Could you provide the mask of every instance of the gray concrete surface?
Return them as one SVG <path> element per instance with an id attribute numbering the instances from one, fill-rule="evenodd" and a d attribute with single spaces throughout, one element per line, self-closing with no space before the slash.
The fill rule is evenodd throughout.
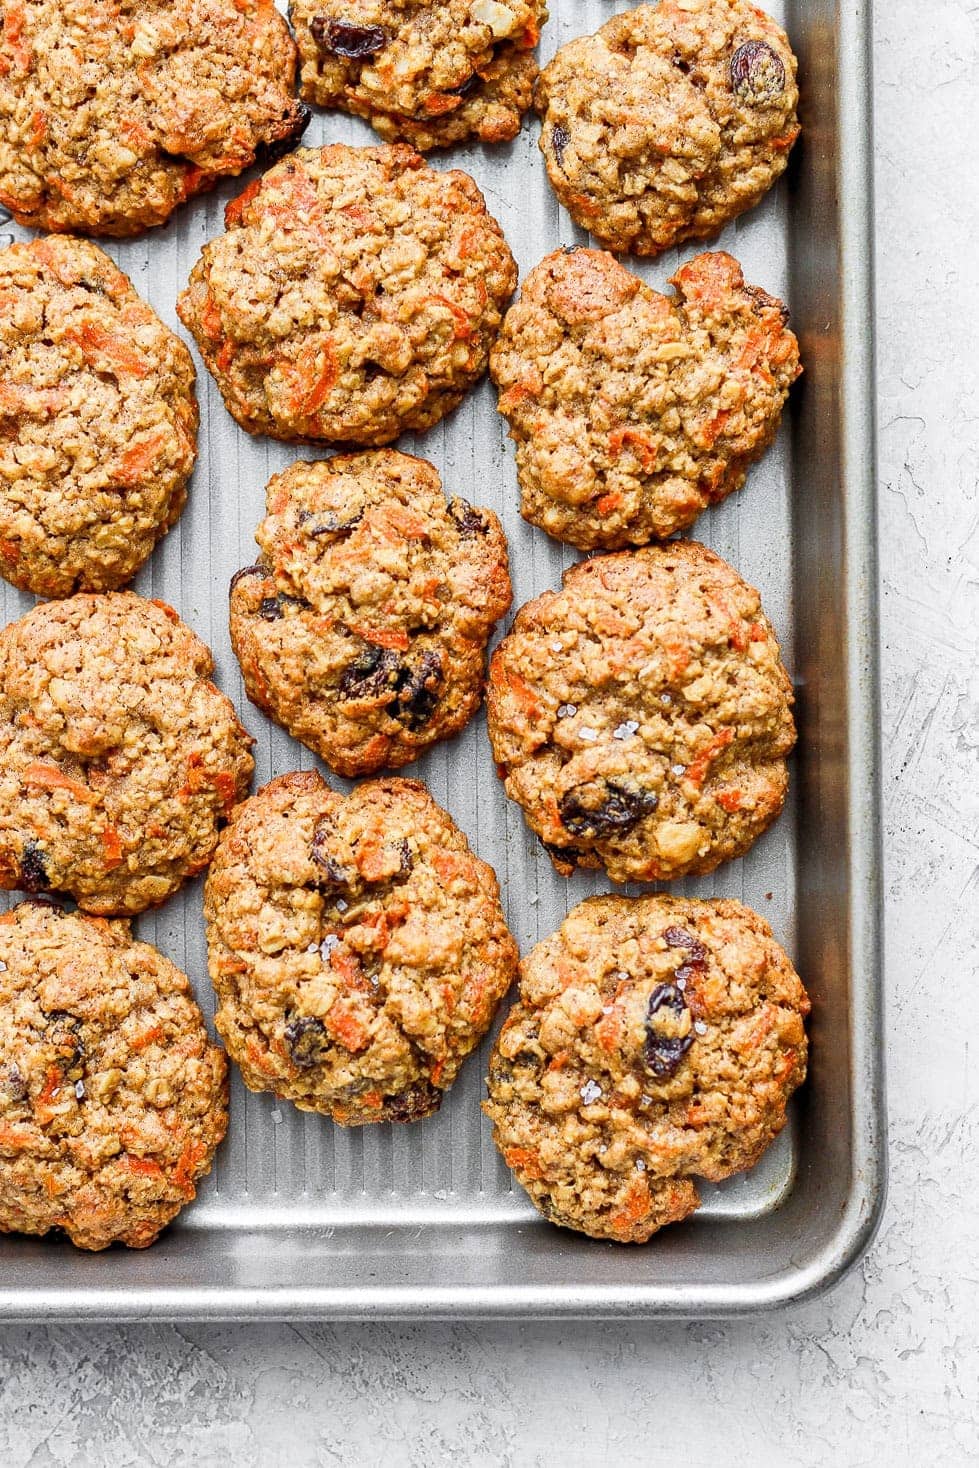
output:
<path id="1" fill-rule="evenodd" d="M 972 0 L 880 0 L 877 17 L 877 249 L 880 339 L 880 415 L 891 1190 L 880 1238 L 860 1269 L 822 1301 L 756 1322 L 678 1326 L 199 1327 L 139 1329 L 9 1329 L 0 1338 L 0 1465 L 4 1468 L 123 1468 L 139 1464 L 309 1468 L 335 1464 L 552 1464 L 578 1468 L 680 1462 L 687 1468 L 743 1462 L 758 1468 L 967 1465 L 979 1461 L 979 1200 L 979 1074 L 973 1057 L 979 1032 L 979 406 L 977 235 L 979 228 L 979 6 Z"/>

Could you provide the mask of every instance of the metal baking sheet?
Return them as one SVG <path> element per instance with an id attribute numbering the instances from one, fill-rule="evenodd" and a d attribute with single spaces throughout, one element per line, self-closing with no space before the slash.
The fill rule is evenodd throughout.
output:
<path id="1" fill-rule="evenodd" d="M 495 1152 L 480 1109 L 487 1045 L 471 1059 L 439 1115 L 417 1125 L 346 1130 L 233 1082 L 230 1132 L 198 1200 L 150 1251 L 83 1255 L 61 1241 L 0 1239 L 0 1319 L 164 1319 L 370 1317 L 712 1316 L 757 1310 L 810 1294 L 836 1279 L 867 1247 L 884 1191 L 878 918 L 879 886 L 870 155 L 869 3 L 863 0 L 771 0 L 767 8 L 787 26 L 800 60 L 803 132 L 786 177 L 761 206 L 728 228 L 717 243 L 739 257 L 748 279 L 788 299 L 806 367 L 777 442 L 740 493 L 702 517 L 694 531 L 761 589 L 796 683 L 801 736 L 788 806 L 778 823 L 745 858 L 675 891 L 736 896 L 767 916 L 813 994 L 811 1079 L 794 1104 L 790 1126 L 753 1173 L 704 1190 L 702 1211 L 640 1248 L 597 1242 L 552 1228 L 537 1216 Z M 232 422 L 200 361 L 201 455 L 184 515 L 134 583 L 143 595 L 167 598 L 215 650 L 219 679 L 256 737 L 256 782 L 316 763 L 312 755 L 246 703 L 227 633 L 227 581 L 251 560 L 268 477 L 308 450 L 248 437 Z M 600 877 L 559 878 L 496 779 L 481 715 L 461 737 L 411 766 L 499 872 L 511 926 L 524 952 L 557 925 L 574 902 L 607 886 Z M 513 455 L 486 381 L 447 422 L 400 445 L 435 462 L 447 489 L 497 510 L 508 532 L 516 606 L 556 583 L 575 555 L 519 519 Z M 513 145 L 436 154 L 436 166 L 469 169 L 504 228 L 523 274 L 555 245 L 585 242 L 549 192 L 532 119 Z M 165 230 L 106 247 L 163 318 L 179 330 L 173 304 L 203 243 L 222 229 L 222 207 L 243 185 L 232 183 L 183 209 Z M 135 926 L 190 974 L 205 1013 L 212 1013 L 198 882 Z M 541 55 L 621 9 L 601 0 L 553 0 Z M 305 142 L 373 140 L 366 124 L 318 113 Z M 631 266 L 658 287 L 697 247 Z M 5 588 L 2 612 L 12 620 L 30 599 Z"/>

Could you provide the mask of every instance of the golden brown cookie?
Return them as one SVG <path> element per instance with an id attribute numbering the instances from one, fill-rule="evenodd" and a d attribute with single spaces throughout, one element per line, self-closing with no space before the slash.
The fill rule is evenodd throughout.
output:
<path id="1" fill-rule="evenodd" d="M 795 743 L 792 689 L 773 629 L 762 611 L 759 595 L 719 556 L 696 542 L 682 541 L 589 559 L 566 571 L 560 592 L 549 591 L 523 607 L 491 660 L 488 703 L 489 736 L 506 793 L 519 804 L 562 875 L 580 867 L 603 867 L 616 882 L 665 880 L 711 871 L 722 862 L 743 854 L 780 813 L 788 785 L 786 758 Z"/>
<path id="2" fill-rule="evenodd" d="M 101 915 L 132 914 L 160 903 L 208 864 L 230 807 L 246 793 L 253 768 L 249 739 L 228 699 L 209 680 L 214 665 L 209 650 L 165 603 L 147 601 L 129 591 L 83 595 L 38 606 L 0 632 L 0 888 L 71 894 L 83 910 Z"/>
<path id="3" fill-rule="evenodd" d="M 491 1055 L 485 1111 L 494 1124 L 494 1141 L 538 1209 L 554 1224 L 618 1242 L 645 1242 L 658 1228 L 686 1217 L 700 1205 L 695 1178 L 719 1181 L 754 1165 L 785 1124 L 787 1100 L 806 1077 L 807 1043 L 804 1022 L 810 1007 L 803 985 L 763 919 L 735 901 L 608 897 L 590 898 L 573 909 L 558 931 L 537 945 L 520 966 L 520 991 Z"/>
<path id="4" fill-rule="evenodd" d="M 186 976 L 150 945 L 133 940 L 128 923 L 94 919 L 34 900 L 0 916 L 0 1231 L 42 1234 L 60 1227 L 77 1247 L 98 1251 L 117 1241 L 138 1249 L 153 1243 L 159 1233 L 195 1195 L 196 1184 L 208 1171 L 227 1126 L 227 1066 L 223 1052 L 210 1042 Z"/>
<path id="5" fill-rule="evenodd" d="M 250 699 L 343 775 L 357 776 L 404 764 L 465 726 L 483 699 L 487 640 L 511 601 L 506 541 L 497 517 L 458 498 L 446 504 L 438 472 L 428 462 L 389 449 L 312 462 L 300 461 L 269 481 L 266 516 L 256 534 L 263 561 L 236 573 L 231 588 L 231 637 Z"/>
<path id="6" fill-rule="evenodd" d="M 406 146 L 351 147 L 337 144 L 315 150 L 301 149 L 252 184 L 226 210 L 227 232 L 206 245 L 177 306 L 182 321 L 193 333 L 231 413 L 246 430 L 283 439 L 382 445 L 406 430 L 428 428 L 455 407 L 486 369 L 490 348 L 516 280 L 516 267 L 501 231 L 473 180 L 461 171 L 436 172 Z"/>
<path id="7" fill-rule="evenodd" d="M 198 418 L 191 353 L 138 295 L 128 279 L 99 248 L 86 241 L 54 236 L 0 250 L 0 573 L 16 586 L 44 597 L 68 596 L 76 590 L 113 590 L 131 579 L 181 512 L 195 459 Z"/>
<path id="8" fill-rule="evenodd" d="M 491 372 L 516 446 L 522 513 L 529 522 L 579 547 L 613 549 L 665 538 L 689 526 L 704 508 L 742 487 L 748 468 L 773 441 L 790 386 L 801 371 L 797 344 L 781 301 L 745 283 L 739 263 L 723 252 L 698 255 L 674 274 L 674 299 L 653 291 L 606 252 L 577 250 L 551 253 L 525 279 L 519 299 L 511 306 L 491 355 Z"/>
<path id="9" fill-rule="evenodd" d="M 220 1003 L 214 1022 L 248 1087 L 287 1098 L 302 1109 L 324 1112 L 343 1125 L 416 1120 L 436 1111 L 464 1060 L 485 1032 L 516 971 L 517 949 L 504 920 L 493 870 L 473 855 L 464 836 L 418 781 L 395 778 L 366 782 L 344 797 L 311 772 L 279 776 L 239 808 L 220 843 L 204 891 L 210 970 Z"/>
<path id="10" fill-rule="evenodd" d="M 181 202 L 213 186 L 222 176 L 239 174 L 262 156 L 270 160 L 295 143 L 308 123 L 308 111 L 294 96 L 297 55 L 288 27 L 268 0 L 7 0 L 0 10 L 0 200 L 22 224 L 42 229 L 126 236 L 163 223 Z"/>
<path id="11" fill-rule="evenodd" d="M 610 18 L 595 35 L 580 37 L 563 46 L 538 78 L 534 102 L 543 119 L 540 143 L 551 185 L 573 219 L 611 249 L 652 256 L 685 240 L 711 237 L 731 220 L 759 202 L 785 169 L 789 151 L 798 136 L 796 62 L 784 30 L 749 0 L 660 0 L 660 4 L 636 6 Z"/>
<path id="12" fill-rule="evenodd" d="M 290 11 L 302 59 L 302 95 L 308 102 L 361 115 L 387 140 L 408 142 L 421 151 L 469 139 L 490 143 L 508 141 L 518 134 L 524 112 L 529 108 L 538 71 L 533 52 L 548 11 L 542 0 L 331 0 L 292 0 Z"/>

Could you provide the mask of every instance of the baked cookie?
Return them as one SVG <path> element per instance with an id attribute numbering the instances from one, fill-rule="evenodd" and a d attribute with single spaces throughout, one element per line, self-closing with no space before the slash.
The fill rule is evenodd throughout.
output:
<path id="1" fill-rule="evenodd" d="M 130 580 L 180 514 L 195 459 L 198 412 L 194 389 L 195 373 L 189 351 L 138 295 L 128 279 L 100 249 L 86 241 L 56 236 L 0 249 L 0 573 L 16 586 L 44 597 L 66 596 L 77 590 L 112 590 Z"/>
<path id="2" fill-rule="evenodd" d="M 130 591 L 84 595 L 38 606 L 0 632 L 0 888 L 71 894 L 83 910 L 100 915 L 133 914 L 160 903 L 209 863 L 222 824 L 236 801 L 245 795 L 253 768 L 249 739 L 228 699 L 209 681 L 213 666 L 210 651 L 164 602 L 148 602 Z"/>
<path id="3" fill-rule="evenodd" d="M 338 144 L 315 150 L 301 149 L 251 185 L 226 208 L 227 233 L 207 244 L 178 303 L 179 316 L 192 333 L 233 417 L 248 431 L 282 439 L 382 445 L 406 431 L 429 428 L 454 407 L 486 369 L 489 350 L 516 282 L 516 267 L 498 224 L 487 212 L 482 194 L 467 173 L 433 171 L 413 149 L 403 146 L 352 147 Z"/>
<path id="4" fill-rule="evenodd" d="M 488 702 L 489 737 L 507 794 L 517 802 L 563 876 L 577 867 L 603 867 L 615 882 L 666 880 L 710 872 L 722 862 L 744 854 L 781 811 L 787 788 L 786 758 L 795 741 L 792 688 L 773 629 L 761 609 L 760 596 L 719 556 L 696 542 L 681 541 L 587 560 L 566 571 L 560 592 L 549 591 L 523 607 L 491 660 Z"/>
<path id="5" fill-rule="evenodd" d="M 700 1205 L 694 1178 L 719 1181 L 753 1166 L 785 1125 L 787 1100 L 806 1077 L 807 1044 L 804 1021 L 811 1008 L 803 985 L 765 920 L 736 901 L 604 896 L 583 901 L 520 965 L 520 992 L 491 1055 L 485 1111 L 494 1124 L 493 1139 L 535 1205 L 551 1222 L 599 1238 L 641 1244 L 664 1225 L 684 1219 Z"/>
<path id="6" fill-rule="evenodd" d="M 556 537 L 580 547 L 613 549 L 667 537 L 689 526 L 706 506 L 721 500 L 744 483 L 748 466 L 773 442 L 790 385 L 800 373 L 798 345 L 781 302 L 745 281 L 739 264 L 727 253 L 700 254 L 673 275 L 674 299 L 653 291 L 606 252 L 579 250 L 549 254 L 525 279 L 520 298 L 509 310 L 491 356 L 491 373 L 500 393 L 499 406 L 516 444 L 522 516 Z"/>
<path id="7" fill-rule="evenodd" d="M 290 12 L 302 59 L 302 96 L 308 102 L 361 115 L 387 140 L 408 142 L 421 151 L 469 139 L 490 143 L 512 140 L 519 132 L 523 115 L 530 106 L 538 67 L 532 54 L 548 12 L 542 0 L 441 0 L 292 0 Z"/>
<path id="8" fill-rule="evenodd" d="M 789 151 L 798 136 L 796 62 L 783 29 L 748 0 L 661 0 L 658 5 L 642 5 L 611 17 L 594 35 L 577 38 L 561 48 L 536 82 L 535 104 L 543 119 L 540 143 L 553 189 L 575 222 L 613 250 L 653 256 L 684 240 L 710 237 L 759 201 L 785 170 Z"/>
<path id="9" fill-rule="evenodd" d="M 227 1066 L 223 1052 L 211 1043 L 186 976 L 150 945 L 133 940 L 128 922 L 108 923 L 34 900 L 0 916 L 0 1231 L 41 1235 L 60 1227 L 77 1247 L 98 1251 L 115 1242 L 145 1248 L 195 1195 L 195 1184 L 207 1173 L 227 1127 Z"/>
<path id="10" fill-rule="evenodd" d="M 294 98 L 297 56 L 288 28 L 269 0 L 122 0 L 109 6 L 100 0 L 6 0 L 0 11 L 0 200 L 21 224 L 42 229 L 126 236 L 163 223 L 181 202 L 211 187 L 222 175 L 237 175 L 261 157 L 276 157 L 297 141 L 309 119 L 308 110 Z"/>
<path id="11" fill-rule="evenodd" d="M 457 498 L 446 504 L 437 470 L 426 461 L 388 449 L 300 463 L 273 477 L 267 489 L 267 515 L 256 534 L 263 562 L 236 573 L 231 586 L 231 637 L 250 699 L 343 775 L 356 776 L 404 764 L 465 726 L 482 701 L 487 641 L 511 600 L 505 536 L 496 516 Z"/>
<path id="12" fill-rule="evenodd" d="M 516 971 L 517 951 L 503 916 L 493 870 L 472 854 L 464 836 L 418 781 L 394 778 L 364 783 L 346 797 L 330 789 L 316 772 L 296 773 L 276 778 L 237 810 L 221 840 L 204 890 L 210 971 L 220 1004 L 214 1022 L 250 1090 L 272 1092 L 306 1110 L 324 1112 L 343 1125 L 419 1119 L 436 1111 L 464 1060 L 485 1032 Z"/>

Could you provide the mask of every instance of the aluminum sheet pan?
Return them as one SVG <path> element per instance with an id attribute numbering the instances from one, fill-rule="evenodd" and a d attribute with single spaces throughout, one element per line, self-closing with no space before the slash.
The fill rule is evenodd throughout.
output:
<path id="1" fill-rule="evenodd" d="M 0 1239 L 0 1319 L 366 1318 L 711 1316 L 751 1311 L 810 1294 L 836 1279 L 865 1249 L 880 1213 L 885 1182 L 880 1014 L 878 761 L 870 158 L 869 4 L 859 0 L 778 0 L 767 7 L 787 26 L 799 57 L 804 131 L 787 175 L 762 205 L 727 229 L 718 242 L 741 260 L 748 279 L 788 299 L 806 367 L 777 442 L 739 494 L 704 515 L 694 530 L 760 588 L 796 682 L 801 736 L 787 810 L 746 858 L 675 891 L 736 896 L 765 914 L 796 961 L 813 997 L 811 1077 L 782 1136 L 753 1173 L 705 1190 L 702 1211 L 640 1248 L 597 1242 L 552 1228 L 537 1216 L 495 1152 L 479 1108 L 488 1046 L 470 1060 L 439 1115 L 417 1125 L 346 1130 L 233 1082 L 230 1134 L 197 1201 L 150 1251 L 81 1255 L 64 1242 Z M 251 560 L 269 474 L 314 451 L 247 437 L 230 419 L 207 373 L 200 368 L 201 452 L 186 512 L 135 582 L 140 593 L 168 599 L 215 650 L 220 681 L 256 737 L 256 783 L 316 760 L 246 703 L 226 627 L 229 576 Z M 557 925 L 573 903 L 607 887 L 600 877 L 559 878 L 496 779 L 481 715 L 462 736 L 412 766 L 500 874 L 511 926 L 524 952 Z M 575 555 L 519 519 L 513 455 L 486 381 L 447 422 L 400 445 L 435 462 L 448 490 L 496 509 L 508 530 L 516 606 L 556 583 Z M 584 241 L 548 189 L 532 119 L 512 146 L 457 149 L 433 161 L 470 170 L 504 228 L 523 274 L 556 245 Z M 174 303 L 203 242 L 221 231 L 223 206 L 243 184 L 233 182 L 182 210 L 166 229 L 106 247 L 164 319 L 177 328 Z M 135 926 L 190 974 L 206 1013 L 211 1006 L 198 882 Z M 601 24 L 618 7 L 600 0 L 552 0 L 541 53 Z M 373 140 L 366 124 L 318 113 L 305 142 Z M 632 267 L 659 287 L 696 245 Z M 27 609 L 30 600 L 6 588 L 2 609 L 9 620 Z"/>

